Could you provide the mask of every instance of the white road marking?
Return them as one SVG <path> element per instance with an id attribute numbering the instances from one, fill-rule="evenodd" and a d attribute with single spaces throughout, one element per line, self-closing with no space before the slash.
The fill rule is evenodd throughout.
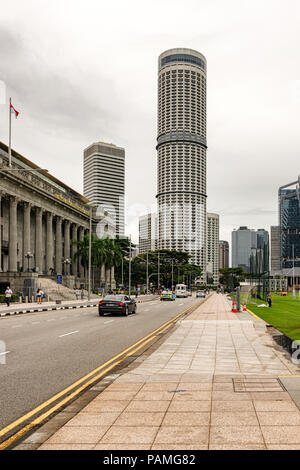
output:
<path id="1" fill-rule="evenodd" d="M 33 325 L 41 323 L 39 321 L 38 322 L 34 322 L 30 323 Z"/>
<path id="2" fill-rule="evenodd" d="M 180 306 L 185 305 L 182 303 L 180 304 L 178 305 Z"/>
<path id="3" fill-rule="evenodd" d="M 49 322 L 54 321 L 56 321 L 56 319 L 48 319 L 47 321 Z"/>
<path id="4" fill-rule="evenodd" d="M 114 322 L 114 320 L 112 320 L 104 322 L 104 324 L 108 324 Z"/>
<path id="5" fill-rule="evenodd" d="M 63 337 L 74 334 L 79 332 L 79 330 L 78 330 L 65 334 L 59 336 L 60 338 Z"/>
<path id="6" fill-rule="evenodd" d="M 15 325 L 17 326 L 12 326 L 12 328 L 18 328 L 24 326 L 22 325 Z"/>
<path id="7" fill-rule="evenodd" d="M 144 311 L 149 311 L 151 309 L 147 309 Z"/>
<path id="8" fill-rule="evenodd" d="M 0 353 L 0 357 L 1 355 L 5 355 L 11 352 L 9 351 L 4 352 Z"/>

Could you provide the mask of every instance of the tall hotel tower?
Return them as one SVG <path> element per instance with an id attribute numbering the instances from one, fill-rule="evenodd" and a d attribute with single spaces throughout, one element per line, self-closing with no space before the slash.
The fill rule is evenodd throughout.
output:
<path id="1" fill-rule="evenodd" d="M 159 249 L 170 249 L 188 252 L 191 256 L 190 262 L 201 266 L 204 274 L 206 270 L 206 128 L 206 59 L 202 54 L 194 50 L 182 48 L 166 50 L 159 56 L 158 71 L 158 133 L 157 142 L 158 164 L 158 192 L 157 196 L 159 217 Z"/>

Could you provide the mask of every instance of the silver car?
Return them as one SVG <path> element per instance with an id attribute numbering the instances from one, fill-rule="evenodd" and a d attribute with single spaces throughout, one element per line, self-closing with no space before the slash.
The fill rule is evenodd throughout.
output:
<path id="1" fill-rule="evenodd" d="M 196 297 L 199 298 L 205 298 L 206 296 L 206 292 L 204 290 L 201 290 L 197 291 Z"/>

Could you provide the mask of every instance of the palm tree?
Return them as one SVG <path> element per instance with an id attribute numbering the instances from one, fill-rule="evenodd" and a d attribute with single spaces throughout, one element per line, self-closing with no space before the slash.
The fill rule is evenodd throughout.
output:
<path id="1" fill-rule="evenodd" d="M 112 268 L 118 267 L 120 265 L 122 258 L 122 252 L 120 248 L 113 238 L 111 239 L 107 237 L 107 238 L 102 239 L 104 243 L 105 259 L 104 263 L 105 265 L 106 270 L 110 270 L 110 284 L 111 286 L 112 276 Z"/>

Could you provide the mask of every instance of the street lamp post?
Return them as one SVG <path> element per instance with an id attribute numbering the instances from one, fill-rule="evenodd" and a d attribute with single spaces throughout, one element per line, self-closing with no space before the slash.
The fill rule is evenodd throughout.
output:
<path id="1" fill-rule="evenodd" d="M 160 289 L 160 252 L 158 252 L 158 292 Z"/>
<path id="2" fill-rule="evenodd" d="M 63 262 L 66 267 L 65 270 L 66 268 L 66 273 L 65 273 L 68 277 L 69 273 L 69 268 L 71 264 L 71 260 L 69 259 L 65 259 Z"/>
<path id="3" fill-rule="evenodd" d="M 25 255 L 25 259 L 26 257 L 28 264 L 27 271 L 29 274 L 30 270 L 30 266 L 29 268 L 30 260 L 32 257 L 33 259 L 33 254 L 30 252 L 29 252 Z"/>
<path id="4" fill-rule="evenodd" d="M 131 263 L 132 249 L 131 234 L 130 237 L 130 242 L 129 259 L 129 297 L 131 293 Z"/>
<path id="5" fill-rule="evenodd" d="M 147 253 L 147 257 L 146 272 L 146 279 L 147 281 L 146 285 L 147 283 L 146 288 L 146 294 L 150 293 L 149 292 L 149 278 L 148 280 L 149 273 L 149 268 L 148 261 L 149 263 L 148 256 L 148 250 Z"/>
<path id="6" fill-rule="evenodd" d="M 88 301 L 92 300 L 91 299 L 91 254 L 92 234 L 92 208 L 90 205 L 89 224 L 89 244 L 88 263 Z"/>
<path id="7" fill-rule="evenodd" d="M 173 284 L 174 278 L 173 280 L 174 276 L 174 260 L 172 257 L 172 285 L 171 289 L 173 290 L 174 288 Z"/>

